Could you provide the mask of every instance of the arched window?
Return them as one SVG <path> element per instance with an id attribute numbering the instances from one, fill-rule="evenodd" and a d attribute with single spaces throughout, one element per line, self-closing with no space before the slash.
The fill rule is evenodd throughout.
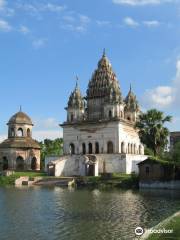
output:
<path id="1" fill-rule="evenodd" d="M 92 154 L 92 143 L 90 143 L 88 144 L 89 150 L 89 154 Z"/>
<path id="2" fill-rule="evenodd" d="M 112 118 L 112 112 L 113 111 L 109 110 L 109 118 Z"/>
<path id="3" fill-rule="evenodd" d="M 125 143 L 123 141 L 121 144 L 121 153 L 125 153 Z"/>
<path id="4" fill-rule="evenodd" d="M 31 161 L 31 168 L 32 170 L 36 170 L 37 168 L 37 161 L 36 157 L 33 157 Z"/>
<path id="5" fill-rule="evenodd" d="M 3 170 L 7 170 L 8 168 L 8 161 L 7 157 L 3 157 Z"/>
<path id="6" fill-rule="evenodd" d="M 142 154 L 142 147 L 143 146 L 139 145 L 139 154 Z"/>
<path id="7" fill-rule="evenodd" d="M 107 144 L 107 153 L 110 153 L 108 154 L 113 153 L 113 142 L 111 141 L 110 140 Z"/>
<path id="8" fill-rule="evenodd" d="M 31 132 L 29 128 L 27 130 L 27 137 L 31 137 Z"/>
<path id="9" fill-rule="evenodd" d="M 69 149 L 70 147 L 70 154 L 75 154 L 75 145 L 72 143 L 71 142 Z"/>
<path id="10" fill-rule="evenodd" d="M 11 137 L 15 137 L 15 132 L 14 128 L 11 128 Z"/>
<path id="11" fill-rule="evenodd" d="M 70 117 L 70 121 L 73 121 L 74 119 L 74 117 L 72 113 L 71 113 Z"/>
<path id="12" fill-rule="evenodd" d="M 133 154 L 133 144 L 131 144 L 131 154 Z"/>
<path id="13" fill-rule="evenodd" d="M 136 144 L 134 144 L 134 154 L 136 154 Z"/>
<path id="14" fill-rule="evenodd" d="M 128 143 L 128 153 L 129 155 L 131 150 L 130 147 L 130 143 Z"/>
<path id="15" fill-rule="evenodd" d="M 16 170 L 24 170 L 24 160 L 20 155 L 18 158 L 17 156 L 16 163 Z"/>
<path id="16" fill-rule="evenodd" d="M 97 141 L 95 144 L 95 153 L 98 154 L 99 154 L 99 143 Z"/>
<path id="17" fill-rule="evenodd" d="M 86 146 L 84 142 L 82 145 L 82 150 L 83 154 L 86 154 Z"/>
<path id="18" fill-rule="evenodd" d="M 23 137 L 23 129 L 21 128 L 19 128 L 17 132 L 17 136 L 19 137 Z"/>

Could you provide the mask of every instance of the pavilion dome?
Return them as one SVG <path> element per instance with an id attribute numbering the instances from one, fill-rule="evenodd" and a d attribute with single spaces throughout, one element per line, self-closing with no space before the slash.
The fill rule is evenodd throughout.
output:
<path id="1" fill-rule="evenodd" d="M 110 62 L 105 53 L 106 52 L 104 52 L 100 60 L 99 60 L 97 69 L 94 72 L 90 81 L 89 82 L 87 92 L 87 99 L 93 98 L 106 97 L 104 98 L 108 101 L 114 99 L 116 99 L 116 101 L 120 102 L 122 101 L 122 97 L 118 80 L 117 79 L 116 75 L 113 70 Z"/>
<path id="2" fill-rule="evenodd" d="M 12 124 L 24 124 L 33 125 L 31 118 L 25 113 L 21 111 L 21 108 L 20 111 L 13 115 L 9 120 L 7 124 L 9 125 Z"/>

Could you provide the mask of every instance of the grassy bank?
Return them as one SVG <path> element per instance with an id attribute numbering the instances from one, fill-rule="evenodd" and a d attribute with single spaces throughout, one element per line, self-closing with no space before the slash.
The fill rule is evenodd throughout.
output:
<path id="1" fill-rule="evenodd" d="M 96 177 L 87 176 L 85 177 L 81 177 L 77 179 L 77 183 L 79 187 L 91 187 L 110 188 L 135 188 L 133 189 L 138 188 L 138 176 L 134 174 L 124 174 L 120 173 L 118 174 L 104 175 Z"/>
<path id="2" fill-rule="evenodd" d="M 15 172 L 13 175 L 9 176 L 5 177 L 7 176 L 0 176 L 0 186 L 5 186 L 14 185 L 16 179 L 17 179 L 22 176 L 35 177 L 37 177 L 42 176 L 40 177 L 46 176 L 46 174 L 42 172 L 36 172 L 28 171 L 26 172 Z"/>
<path id="3" fill-rule="evenodd" d="M 168 239 L 178 239 L 176 240 L 180 239 L 180 212 L 174 216 L 167 221 L 166 220 L 164 224 L 163 222 L 161 226 L 161 224 L 156 228 L 154 229 L 163 229 L 163 228 L 167 230 L 171 230 L 172 228 L 173 232 L 171 233 L 160 233 L 162 234 L 155 233 L 151 234 L 147 239 L 148 240 L 160 240 L 165 239 L 163 240 Z"/>
<path id="4" fill-rule="evenodd" d="M 134 174 L 124 174 L 120 173 L 118 174 L 105 174 L 101 176 L 95 177 L 93 176 L 77 177 L 76 181 L 78 187 L 89 187 L 108 188 L 134 188 L 138 188 L 138 176 Z M 26 172 L 16 172 L 12 175 L 7 177 L 3 176 L 0 176 L 0 186 L 13 185 L 16 179 L 22 176 L 35 177 L 47 177 L 46 173 L 40 172 L 36 172 L 28 171 Z M 56 178 L 54 177 L 49 177 L 52 178 Z"/>

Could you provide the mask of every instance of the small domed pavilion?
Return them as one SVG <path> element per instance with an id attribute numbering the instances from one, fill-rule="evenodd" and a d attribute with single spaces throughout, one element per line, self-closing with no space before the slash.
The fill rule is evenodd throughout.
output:
<path id="1" fill-rule="evenodd" d="M 8 126 L 8 139 L 7 139 L 0 144 L 0 168 L 3 170 L 20 170 L 18 171 L 27 170 L 40 170 L 40 146 L 38 142 L 33 139 L 32 138 L 32 130 L 33 124 L 31 119 L 26 113 L 22 112 L 20 107 L 20 111 L 13 115 L 10 119 L 7 124 Z"/>

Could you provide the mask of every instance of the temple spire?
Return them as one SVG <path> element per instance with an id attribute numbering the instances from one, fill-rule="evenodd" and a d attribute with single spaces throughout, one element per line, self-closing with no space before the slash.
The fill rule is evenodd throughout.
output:
<path id="1" fill-rule="evenodd" d="M 79 88 L 78 87 L 78 85 L 79 79 L 77 75 L 76 74 L 76 82 L 75 89 Z"/>
<path id="2" fill-rule="evenodd" d="M 130 88 L 129 92 L 132 92 L 132 86 L 130 82 Z"/>
<path id="3" fill-rule="evenodd" d="M 106 51 L 104 47 L 103 52 L 103 57 L 107 56 L 106 55 Z"/>

